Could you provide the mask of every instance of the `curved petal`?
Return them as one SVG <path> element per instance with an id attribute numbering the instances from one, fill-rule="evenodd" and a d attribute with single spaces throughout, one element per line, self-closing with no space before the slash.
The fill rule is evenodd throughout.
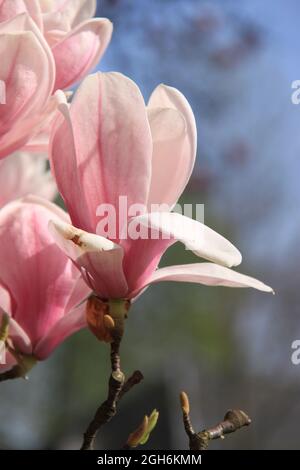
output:
<path id="1" fill-rule="evenodd" d="M 242 274 L 222 266 L 211 263 L 197 263 L 195 264 L 181 265 L 162 268 L 153 273 L 144 286 L 164 281 L 189 282 L 203 284 L 209 286 L 220 286 L 246 288 L 253 288 L 265 292 L 270 292 L 274 293 L 272 288 L 268 286 L 256 279 Z"/>
<path id="2" fill-rule="evenodd" d="M 43 14 L 43 20 L 45 33 L 51 30 L 58 30 L 69 31 L 71 28 L 76 26 L 80 23 L 94 16 L 96 9 L 96 0 L 50 0 L 40 0 L 40 3 Z"/>
<path id="3" fill-rule="evenodd" d="M 122 247 L 103 237 L 82 231 L 68 224 L 63 223 L 59 221 L 54 221 L 49 223 L 49 229 L 58 245 L 74 262 L 83 273 L 90 287 L 100 296 L 104 298 L 122 298 L 126 297 L 128 289 L 122 266 L 123 260 L 123 251 Z"/>
<path id="4" fill-rule="evenodd" d="M 58 106 L 60 102 L 59 95 L 60 94 L 56 93 L 52 96 L 51 96 L 46 105 L 43 109 L 39 116 L 39 120 L 36 124 L 32 129 L 30 140 L 26 144 L 22 149 L 29 152 L 33 152 L 48 153 L 49 147 L 49 143 L 51 131 L 58 114 Z"/>
<path id="5" fill-rule="evenodd" d="M 60 107 L 65 119 L 60 119 L 54 129 L 50 144 L 50 156 L 53 170 L 59 190 L 64 199 L 74 225 L 90 232 L 96 232 L 97 223 L 100 218 L 96 215 L 99 204 L 110 204 L 114 210 L 119 208 L 119 196 L 126 195 L 128 207 L 136 203 L 143 204 L 147 201 L 151 172 L 152 139 L 143 98 L 137 86 L 129 78 L 117 73 L 98 73 L 85 79 L 76 94 L 69 110 L 66 100 Z"/>
<path id="6" fill-rule="evenodd" d="M 55 95 L 60 101 L 59 109 L 62 114 L 55 122 L 49 144 L 50 154 L 49 154 L 52 171 L 56 181 L 58 189 L 62 196 L 71 218 L 74 224 L 92 232 L 95 228 L 95 218 L 96 206 L 93 211 L 90 216 L 86 199 L 83 194 L 80 182 L 75 143 L 75 138 L 68 103 L 65 95 L 59 90 Z"/>
<path id="7" fill-rule="evenodd" d="M 31 340 L 28 335 L 20 325 L 12 318 L 10 319 L 9 330 L 9 338 L 12 340 L 14 348 L 19 352 L 23 354 L 28 355 L 32 354 L 32 345 Z"/>
<path id="8" fill-rule="evenodd" d="M 90 71 L 95 67 L 103 55 L 110 41 L 113 27 L 111 22 L 107 19 L 103 18 L 99 18 L 86 21 L 78 26 L 67 35 L 59 42 L 53 46 L 52 51 L 56 65 L 56 80 L 54 89 L 65 89 L 71 87 L 75 83 L 79 81 Z"/>
<path id="9" fill-rule="evenodd" d="M 1 23 L 5 21 L 9 20 L 19 14 L 27 11 L 26 5 L 25 5 L 23 0 L 17 0 L 13 1 L 9 0 L 2 0 L 0 4 L 0 21 Z"/>
<path id="10" fill-rule="evenodd" d="M 171 122 L 167 125 L 163 122 L 164 127 L 160 127 L 158 122 L 151 126 L 154 143 L 153 162 L 153 173 L 149 197 L 148 206 L 153 203 L 166 203 L 172 206 L 176 203 L 186 186 L 192 173 L 196 157 L 197 145 L 197 132 L 194 114 L 187 100 L 177 89 L 163 85 L 159 85 L 152 94 L 149 101 L 148 106 L 151 112 L 156 109 L 162 108 L 175 110 L 182 115 L 186 123 L 186 127 L 185 138 L 180 140 L 180 144 L 176 149 L 176 141 L 171 131 Z M 161 115 L 160 119 L 166 121 L 167 115 Z M 171 119 L 171 113 L 168 118 Z"/>
<path id="11" fill-rule="evenodd" d="M 184 216 L 177 213 L 161 212 L 156 212 L 142 215 L 135 218 L 133 223 L 138 223 L 142 226 L 150 228 L 159 231 L 164 239 L 175 240 L 180 241 L 185 244 L 186 248 L 192 251 L 198 256 L 217 263 L 230 267 L 240 264 L 242 259 L 240 252 L 226 239 L 205 225 L 199 222 Z"/>
<path id="12" fill-rule="evenodd" d="M 0 22 L 3 22 L 9 20 L 22 13 L 28 13 L 34 20 L 39 28 L 42 29 L 42 23 L 40 6 L 38 0 L 2 0 L 0 3 Z"/>
<path id="13" fill-rule="evenodd" d="M 30 338 L 20 325 L 11 317 L 9 323 L 9 337 L 12 342 L 15 349 L 19 352 L 23 354 L 28 355 L 32 354 L 32 344 Z M 2 315 L 5 310 L 0 307 L 0 324 Z"/>
<path id="14" fill-rule="evenodd" d="M 37 359 L 42 360 L 47 358 L 57 346 L 74 333 L 86 327 L 87 326 L 86 319 L 85 309 L 86 307 L 84 303 L 68 313 L 57 322 L 50 330 L 44 338 L 43 337 L 34 349 L 34 354 Z"/>
<path id="15" fill-rule="evenodd" d="M 82 276 L 81 276 L 74 285 L 72 292 L 70 294 L 69 300 L 66 306 L 66 311 L 67 313 L 76 308 L 83 302 L 88 298 L 91 293 L 91 289 L 90 288 L 86 283 Z"/>
<path id="16" fill-rule="evenodd" d="M 152 212 L 151 204 L 168 204 L 171 211 L 178 198 L 178 194 L 182 192 L 182 186 L 181 181 L 183 174 L 185 164 L 186 152 L 185 146 L 186 140 L 186 123 L 181 113 L 174 109 L 168 108 L 160 108 L 148 108 L 148 117 L 152 135 L 153 143 L 152 172 L 150 189 L 149 193 L 148 208 L 149 212 Z"/>
<path id="17" fill-rule="evenodd" d="M 144 239 L 140 238 L 136 240 L 127 239 L 122 241 L 122 245 L 124 249 L 124 256 L 123 267 L 128 286 L 128 292 L 127 297 L 132 299 L 134 291 L 139 290 L 143 287 L 148 279 L 156 269 L 164 253 L 176 240 L 161 240 L 158 235 L 157 239 Z"/>
<path id="18" fill-rule="evenodd" d="M 0 365 L 5 365 L 6 363 L 6 348 L 5 341 L 0 339 Z"/>
<path id="19" fill-rule="evenodd" d="M 4 287 L 0 285 L 0 309 L 10 315 L 11 315 L 11 300 L 9 292 Z"/>
<path id="20" fill-rule="evenodd" d="M 5 84 L 6 100 L 5 104 L 0 105 L 0 158 L 6 156 L 21 147 L 28 139 L 40 118 L 40 114 L 46 105 L 53 88 L 55 71 L 55 67 L 52 54 L 46 42 L 34 22 L 25 14 L 21 14 L 10 21 L 0 24 L 0 54 L 6 59 L 0 62 L 0 78 Z"/>
<path id="21" fill-rule="evenodd" d="M 6 371 L 7 370 L 11 369 L 17 363 L 16 360 L 10 352 L 6 351 L 6 355 L 5 364 L 1 364 L 0 362 L 0 373 L 2 373 Z"/>
<path id="22" fill-rule="evenodd" d="M 64 256 L 53 240 L 48 230 L 49 219 L 60 220 L 59 214 L 65 214 L 59 208 L 49 202 L 31 197 L 8 204 L 0 212 L 0 283 L 9 291 L 12 301 L 12 317 L 31 339 L 33 347 L 65 313 L 65 309 L 74 285 L 79 276 L 79 272 L 68 258 Z"/>
<path id="23" fill-rule="evenodd" d="M 67 223 L 71 221 L 68 214 L 62 209 L 57 205 L 42 197 L 35 195 L 30 194 L 14 202 L 16 205 L 20 203 L 25 204 L 32 204 L 40 206 L 45 209 L 49 211 L 49 213 L 54 215 L 55 220 L 58 219 L 63 221 Z M 11 207 L 13 207 L 13 203 L 10 203 Z"/>

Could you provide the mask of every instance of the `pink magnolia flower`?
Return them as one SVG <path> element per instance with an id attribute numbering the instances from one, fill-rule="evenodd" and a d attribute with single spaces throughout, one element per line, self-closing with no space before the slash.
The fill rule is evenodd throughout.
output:
<path id="1" fill-rule="evenodd" d="M 40 127 L 40 121 L 46 118 L 49 113 L 53 113 L 53 100 L 50 100 L 55 80 L 55 66 L 52 53 L 42 34 L 32 19 L 25 14 L 21 14 L 6 22 L 0 24 L 0 45 L 1 57 L 5 59 L 0 61 L 0 81 L 4 93 L 0 105 L 0 159 L 17 150 L 23 146 L 31 136 L 35 134 Z"/>
<path id="2" fill-rule="evenodd" d="M 139 203 L 151 209 L 151 203 L 174 205 L 183 191 L 190 177 L 196 157 L 196 128 L 193 113 L 187 101 L 178 90 L 162 85 L 155 89 L 146 107 L 137 85 L 119 73 L 100 73 L 87 77 L 82 83 L 69 107 L 62 95 L 60 107 L 62 115 L 54 127 L 50 145 L 52 168 L 60 191 L 68 208 L 73 226 L 57 220 L 50 224 L 50 229 L 58 244 L 82 271 L 88 284 L 102 299 L 133 299 L 148 285 L 162 281 L 181 281 L 210 285 L 222 285 L 234 287 L 252 287 L 269 293 L 272 289 L 259 281 L 229 269 L 241 262 L 241 254 L 230 242 L 203 224 L 179 214 L 168 211 L 150 212 L 120 220 L 118 230 L 119 235 L 128 223 L 153 230 L 160 238 L 135 239 L 118 236 L 106 239 L 97 215 L 97 209 L 100 203 L 118 207 L 119 195 L 127 195 L 128 206 Z M 177 241 L 181 241 L 198 256 L 211 262 L 156 268 L 166 249 Z M 172 235 L 167 240 L 164 235 Z"/>
<path id="3" fill-rule="evenodd" d="M 50 219 L 58 221 L 67 221 L 68 217 L 62 210 L 53 204 L 42 199 L 32 196 L 10 203 L 0 210 L 0 322 L 5 320 L 4 313 L 8 314 L 8 333 L 0 342 L 1 355 L 0 360 L 0 371 L 9 368 L 17 362 L 24 366 L 35 361 L 44 359 L 66 338 L 74 332 L 86 326 L 84 310 L 79 304 L 89 295 L 89 290 L 71 261 L 62 253 L 53 240 L 47 227 Z"/>
<path id="4" fill-rule="evenodd" d="M 57 195 L 57 188 L 51 172 L 47 169 L 48 159 L 45 155 L 35 154 L 24 152 L 17 152 L 0 161 L 0 208 L 12 201 L 30 194 L 33 194 L 52 201 Z"/>
<path id="5" fill-rule="evenodd" d="M 84 77 L 92 68 L 96 66 L 109 44 L 112 32 L 112 24 L 108 19 L 102 18 L 93 19 L 96 9 L 96 0 L 1 0 L 0 5 L 0 22 L 8 20 L 21 13 L 27 12 L 35 22 L 51 48 L 56 63 L 56 74 L 55 89 L 66 89 Z"/>

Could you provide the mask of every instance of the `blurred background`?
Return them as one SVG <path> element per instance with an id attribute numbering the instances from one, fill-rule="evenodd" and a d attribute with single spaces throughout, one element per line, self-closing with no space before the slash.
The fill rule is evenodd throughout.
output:
<path id="1" fill-rule="evenodd" d="M 206 287 L 197 285 L 163 283 L 148 290 L 131 310 L 122 347 L 123 368 L 129 375 L 135 368 L 143 371 L 146 380 L 123 399 L 117 416 L 99 437 L 98 446 L 103 449 L 117 449 L 124 444 L 128 435 L 140 422 L 144 414 L 156 408 L 160 411 L 160 422 L 146 447 L 150 449 L 186 449 L 188 444 L 182 426 L 178 395 L 183 388 L 190 395 L 194 427 L 199 430 L 220 422 L 228 408 L 240 408 L 248 412 L 253 421 L 252 426 L 211 445 L 211 449 L 299 449 L 300 389 L 300 368 L 291 363 L 291 343 L 300 337 L 300 261 L 299 238 L 300 107 L 291 103 L 291 82 L 300 78 L 299 18 L 300 4 L 297 0 L 100 0 L 96 16 L 106 16 L 114 22 L 113 40 L 101 64 L 101 70 L 118 70 L 128 75 L 138 83 L 146 99 L 160 81 L 179 88 L 190 101 L 197 119 L 199 135 L 197 166 L 181 202 L 205 203 L 205 220 L 208 225 L 231 240 L 243 253 L 242 272 L 256 277 L 275 288 L 276 296 L 245 290 Z M 37 366 L 30 374 L 30 380 L 1 384 L 0 431 L 0 448 L 75 449 L 80 446 L 81 435 L 99 403 L 105 398 L 110 351 L 86 330 L 68 340 L 48 361 Z M 191 262 L 195 258 L 182 247 L 175 245 L 164 258 L 163 264 Z"/>

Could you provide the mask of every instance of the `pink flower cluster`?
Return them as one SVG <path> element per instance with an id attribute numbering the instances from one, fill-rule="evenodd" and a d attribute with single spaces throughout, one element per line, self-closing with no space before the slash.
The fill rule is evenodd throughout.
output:
<path id="1" fill-rule="evenodd" d="M 45 358 L 69 335 L 86 326 L 86 300 L 93 291 L 101 299 L 133 301 L 150 285 L 162 281 L 192 282 L 211 286 L 252 287 L 269 293 L 272 289 L 261 282 L 230 269 L 241 262 L 241 254 L 230 242 L 203 224 L 172 211 L 190 178 L 196 158 L 197 136 L 194 115 L 188 102 L 178 90 L 162 85 L 157 86 L 146 105 L 136 84 L 124 75 L 117 73 L 97 73 L 84 78 L 99 61 L 106 49 L 112 35 L 112 24 L 107 18 L 93 19 L 96 1 L 88 0 L 1 0 L 0 5 L 0 78 L 4 91 L 0 108 L 0 371 L 10 368 L 17 363 L 27 369 L 28 365 Z M 142 205 L 146 210 L 131 217 L 131 222 L 157 235 L 153 237 L 108 239 L 100 227 L 97 209 L 100 204 L 117 206 L 119 196 L 126 196 L 129 205 Z M 179 241 L 205 262 L 158 268 L 162 256 L 169 247 Z M 50 201 L 57 195 L 57 188 L 64 201 L 68 214 Z M 70 94 L 64 90 L 85 78 L 70 103 Z M 120 216 L 118 233 L 129 223 Z M 159 204 L 158 212 L 150 212 L 151 204 Z M 47 156 L 50 160 L 51 173 L 47 166 Z"/>

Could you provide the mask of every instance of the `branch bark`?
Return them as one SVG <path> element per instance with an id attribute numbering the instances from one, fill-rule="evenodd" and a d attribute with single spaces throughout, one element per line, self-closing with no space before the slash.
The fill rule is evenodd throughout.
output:
<path id="1" fill-rule="evenodd" d="M 241 410 L 228 410 L 224 417 L 224 420 L 215 426 L 206 430 L 204 430 L 198 433 L 195 432 L 190 418 L 190 409 L 188 396 L 185 392 L 181 392 L 180 397 L 181 406 L 183 414 L 183 422 L 186 433 L 189 439 L 189 446 L 190 450 L 207 450 L 211 440 L 218 439 L 224 439 L 225 435 L 236 431 L 251 424 L 251 420 L 245 412 Z"/>
<path id="2" fill-rule="evenodd" d="M 107 313 L 112 315 L 114 328 L 109 331 L 112 338 L 110 345 L 111 373 L 108 385 L 108 392 L 107 399 L 100 405 L 85 432 L 82 445 L 80 450 L 92 450 L 94 447 L 95 440 L 100 429 L 116 415 L 117 409 L 117 405 L 120 399 L 137 384 L 144 378 L 140 371 L 136 371 L 125 382 L 125 376 L 121 369 L 120 347 L 124 331 L 124 319 L 126 318 L 121 309 L 121 313 L 117 311 L 117 316 L 113 316 L 114 312 L 108 311 Z"/>
<path id="3" fill-rule="evenodd" d="M 24 376 L 24 372 L 21 366 L 20 365 L 16 365 L 11 368 L 11 369 L 4 372 L 0 374 L 0 382 L 16 379 Z"/>

